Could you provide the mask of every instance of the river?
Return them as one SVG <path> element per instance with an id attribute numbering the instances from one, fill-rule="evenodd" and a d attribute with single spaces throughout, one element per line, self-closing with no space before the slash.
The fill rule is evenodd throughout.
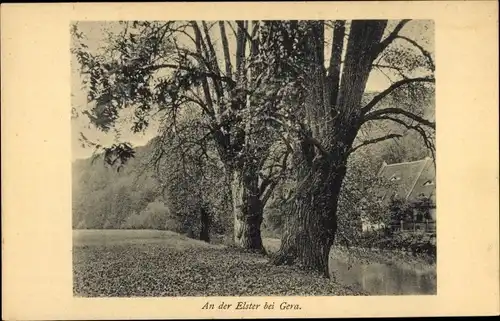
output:
<path id="1" fill-rule="evenodd" d="M 364 291 L 372 295 L 435 295 L 437 286 L 436 281 L 436 270 L 435 265 L 415 262 L 409 263 L 387 259 L 385 262 L 380 260 L 369 262 L 341 255 L 332 254 L 330 261 L 330 270 L 336 280 L 342 283 Z"/>

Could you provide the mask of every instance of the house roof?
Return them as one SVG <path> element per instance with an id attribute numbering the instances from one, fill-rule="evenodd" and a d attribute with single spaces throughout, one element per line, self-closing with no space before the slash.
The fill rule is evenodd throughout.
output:
<path id="1" fill-rule="evenodd" d="M 435 203 L 435 176 L 436 176 L 434 163 L 431 158 L 426 158 L 418 161 L 391 164 L 383 163 L 378 175 L 381 177 L 386 178 L 390 183 L 390 187 L 383 191 L 381 196 L 385 199 L 389 199 L 388 195 L 393 195 L 395 194 L 399 197 L 409 200 L 413 200 L 420 197 L 428 197 Z"/>

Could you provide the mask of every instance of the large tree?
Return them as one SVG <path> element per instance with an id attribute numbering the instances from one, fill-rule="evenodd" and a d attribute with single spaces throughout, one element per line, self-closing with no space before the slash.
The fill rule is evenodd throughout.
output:
<path id="1" fill-rule="evenodd" d="M 340 192 L 345 177 L 348 158 L 354 152 L 363 146 L 402 136 L 397 133 L 387 133 L 381 136 L 363 140 L 358 137 L 362 127 L 376 121 L 388 121 L 419 132 L 432 149 L 432 133 L 436 124 L 411 110 L 411 105 L 399 104 L 396 98 L 390 106 L 380 108 L 380 103 L 389 96 L 396 96 L 404 91 L 419 100 L 427 85 L 434 82 L 434 65 L 431 54 L 415 41 L 401 34 L 402 29 L 410 22 L 404 19 L 389 29 L 387 20 L 355 20 L 350 22 L 337 20 L 331 24 L 332 40 L 329 63 L 325 63 L 325 30 L 329 30 L 323 21 L 302 21 L 294 25 L 297 42 L 302 44 L 295 54 L 301 55 L 301 75 L 297 77 L 293 112 L 281 115 L 275 121 L 281 124 L 285 133 L 297 138 L 291 146 L 294 151 L 293 161 L 296 175 L 296 186 L 292 209 L 287 217 L 281 247 L 273 261 L 277 264 L 297 264 L 305 268 L 318 270 L 329 276 L 328 265 L 329 254 L 337 231 L 337 211 Z M 375 68 L 393 70 L 397 77 L 388 88 L 374 95 L 367 103 L 363 103 L 368 77 Z M 413 76 L 417 69 L 425 74 Z"/>
<path id="2" fill-rule="evenodd" d="M 74 51 L 86 80 L 90 109 L 83 111 L 95 127 L 106 132 L 118 128 L 119 121 L 123 115 L 133 118 L 132 131 L 141 132 L 155 121 L 160 123 L 159 137 L 176 134 L 180 118 L 187 108 L 196 110 L 199 119 L 197 126 L 204 132 L 194 139 L 201 147 L 209 141 L 214 143 L 219 157 L 224 166 L 227 184 L 231 187 L 231 198 L 234 216 L 234 242 L 244 248 L 264 251 L 260 231 L 264 203 L 268 199 L 280 172 L 274 167 L 264 167 L 274 140 L 272 127 L 263 120 L 275 111 L 281 99 L 281 78 L 277 78 L 281 48 L 272 45 L 276 28 L 272 28 L 272 24 L 258 21 L 178 22 L 121 22 L 103 43 L 99 51 L 90 50 L 77 26 L 72 30 L 75 41 Z M 110 146 L 93 145 L 104 149 L 108 163 L 120 165 L 134 155 L 130 144 L 121 142 Z M 227 29 L 232 30 L 232 37 L 228 34 Z M 207 148 L 201 148 L 199 152 L 204 153 Z"/>

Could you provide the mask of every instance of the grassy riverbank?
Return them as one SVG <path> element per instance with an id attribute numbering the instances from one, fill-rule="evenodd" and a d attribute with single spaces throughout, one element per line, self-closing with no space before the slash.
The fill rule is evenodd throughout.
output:
<path id="1" fill-rule="evenodd" d="M 416 255 L 409 252 L 390 250 L 384 250 L 376 248 L 348 247 L 340 246 L 339 247 L 335 247 L 331 254 L 332 257 L 348 261 L 349 260 L 355 260 L 359 262 L 372 263 L 376 263 L 394 265 L 393 264 L 414 266 L 416 265 L 428 267 L 430 269 L 436 269 L 436 258 L 426 255 Z"/>

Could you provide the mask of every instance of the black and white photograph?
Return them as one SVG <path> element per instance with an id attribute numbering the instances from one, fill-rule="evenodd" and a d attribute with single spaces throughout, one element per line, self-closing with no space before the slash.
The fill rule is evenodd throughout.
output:
<path id="1" fill-rule="evenodd" d="M 435 25 L 433 20 L 382 20 L 146 20 L 72 21 L 68 28 L 71 44 L 71 124 L 72 284 L 74 297 L 346 296 L 437 295 L 437 227 L 439 221 L 436 200 L 436 149 Z M 286 304 L 275 309 L 301 309 L 298 305 Z M 208 304 L 199 309 L 214 309 Z"/>

